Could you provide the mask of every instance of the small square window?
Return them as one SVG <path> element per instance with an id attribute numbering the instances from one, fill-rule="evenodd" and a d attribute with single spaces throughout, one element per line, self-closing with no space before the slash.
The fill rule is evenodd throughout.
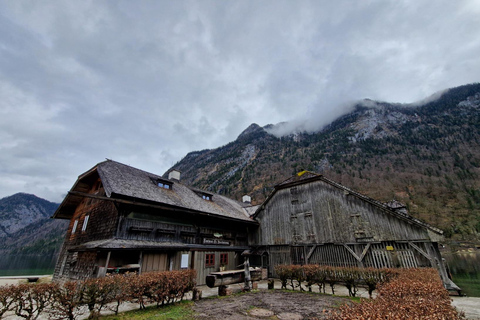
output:
<path id="1" fill-rule="evenodd" d="M 205 266 L 208 267 L 214 267 L 215 263 L 215 254 L 206 254 L 205 259 Z"/>

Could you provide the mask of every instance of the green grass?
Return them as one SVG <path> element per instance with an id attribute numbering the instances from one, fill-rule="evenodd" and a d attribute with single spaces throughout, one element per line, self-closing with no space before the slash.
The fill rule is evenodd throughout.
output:
<path id="1" fill-rule="evenodd" d="M 185 320 L 192 319 L 194 315 L 194 311 L 192 310 L 193 302 L 184 300 L 175 304 L 162 306 L 158 307 L 154 306 L 147 307 L 146 309 L 140 310 L 134 310 L 121 313 L 116 315 L 104 316 L 100 318 L 103 320 L 128 320 L 126 319 L 141 320 Z"/>
<path id="2" fill-rule="evenodd" d="M 467 296 L 474 297 L 480 297 L 480 278 L 476 278 L 470 277 L 467 275 L 454 275 L 453 278 L 454 283 L 458 285 L 462 290 L 462 293 L 466 294 Z"/>

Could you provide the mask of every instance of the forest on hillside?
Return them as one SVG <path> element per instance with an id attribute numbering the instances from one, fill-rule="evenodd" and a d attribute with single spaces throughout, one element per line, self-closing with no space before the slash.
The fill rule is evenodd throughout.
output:
<path id="1" fill-rule="evenodd" d="M 233 142 L 216 149 L 192 152 L 173 167 L 182 171 L 182 180 L 194 186 L 239 199 L 245 194 L 251 195 L 255 203 L 261 203 L 273 189 L 275 185 L 303 169 L 323 174 L 329 178 L 368 196 L 384 202 L 395 199 L 406 204 L 410 214 L 444 230 L 447 238 L 466 241 L 479 239 L 480 223 L 480 84 L 472 84 L 448 90 L 439 99 L 420 106 L 411 106 L 376 102 L 374 106 L 359 103 L 352 112 L 339 118 L 319 132 L 297 132 L 279 138 L 269 133 L 270 126 L 261 127 L 253 124 Z"/>

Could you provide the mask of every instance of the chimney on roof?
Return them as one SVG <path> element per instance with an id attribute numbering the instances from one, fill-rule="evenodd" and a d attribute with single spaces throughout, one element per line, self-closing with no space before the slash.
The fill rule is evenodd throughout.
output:
<path id="1" fill-rule="evenodd" d="M 175 169 L 174 169 L 170 171 L 168 177 L 169 180 L 175 180 L 180 181 L 180 176 L 181 172 Z"/>
<path id="2" fill-rule="evenodd" d="M 245 203 L 251 203 L 251 197 L 247 195 L 244 195 L 242 198 L 242 202 Z"/>

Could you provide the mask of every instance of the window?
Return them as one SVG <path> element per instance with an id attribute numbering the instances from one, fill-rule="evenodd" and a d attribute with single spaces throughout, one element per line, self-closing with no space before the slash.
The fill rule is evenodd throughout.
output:
<path id="1" fill-rule="evenodd" d="M 189 253 L 188 255 L 188 253 L 186 254 L 182 254 L 181 257 L 181 268 L 184 269 L 188 268 Z"/>
<path id="2" fill-rule="evenodd" d="M 169 190 L 172 189 L 173 183 L 173 182 L 156 177 L 150 177 L 151 181 L 158 187 L 160 188 Z"/>
<path id="3" fill-rule="evenodd" d="M 75 220 L 72 230 L 71 234 L 72 233 L 73 235 L 76 231 L 76 229 L 78 224 L 78 220 L 79 219 Z"/>
<path id="4" fill-rule="evenodd" d="M 158 187 L 166 189 L 171 189 L 171 185 L 167 183 L 162 182 L 158 182 L 157 185 Z"/>
<path id="5" fill-rule="evenodd" d="M 207 195 L 203 194 L 205 195 L 202 195 L 202 197 L 204 200 L 211 201 L 211 196 Z"/>
<path id="6" fill-rule="evenodd" d="M 224 266 L 228 264 L 228 253 L 221 253 L 220 256 L 220 265 L 224 265 Z"/>
<path id="7" fill-rule="evenodd" d="M 205 266 L 208 267 L 214 267 L 215 263 L 215 254 L 206 254 L 205 261 Z"/>
<path id="8" fill-rule="evenodd" d="M 88 214 L 87 217 L 86 215 L 83 223 L 82 230 L 80 231 L 85 232 L 86 230 L 89 218 Z"/>

